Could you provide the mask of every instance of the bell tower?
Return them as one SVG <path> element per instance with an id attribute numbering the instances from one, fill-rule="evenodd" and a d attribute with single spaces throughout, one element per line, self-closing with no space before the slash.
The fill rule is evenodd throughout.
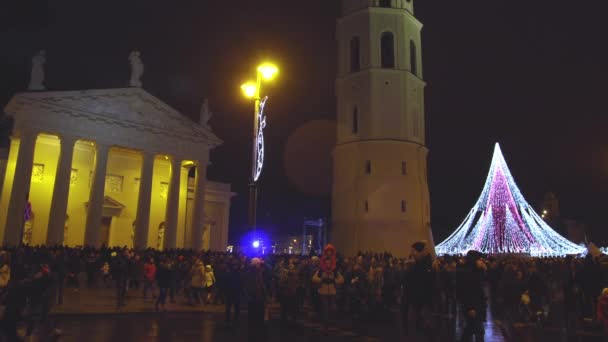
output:
<path id="1" fill-rule="evenodd" d="M 427 179 L 427 149 L 425 145 L 424 104 L 424 87 L 421 53 L 421 24 L 413 14 L 413 0 L 342 0 L 342 16 L 337 23 L 338 55 L 339 60 L 336 84 L 337 102 L 337 144 L 333 153 L 332 225 L 334 242 L 343 253 L 350 256 L 359 251 L 391 252 L 395 255 L 408 256 L 412 242 L 423 240 L 433 243 L 430 227 L 429 193 Z"/>

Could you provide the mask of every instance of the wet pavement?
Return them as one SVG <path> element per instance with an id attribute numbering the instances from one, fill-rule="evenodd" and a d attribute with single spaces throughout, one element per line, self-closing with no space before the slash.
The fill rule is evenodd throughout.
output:
<path id="1" fill-rule="evenodd" d="M 246 312 L 242 313 L 240 323 L 236 328 L 226 329 L 223 320 L 223 314 L 208 312 L 166 312 L 162 313 L 146 313 L 71 315 L 52 315 L 53 325 L 63 332 L 60 341 L 78 341 L 95 342 L 118 341 L 247 341 L 247 331 Z M 291 342 L 308 341 L 322 342 L 331 341 L 457 341 L 462 328 L 458 317 L 433 314 L 431 321 L 432 328 L 418 334 L 414 332 L 406 333 L 402 327 L 399 312 L 393 312 L 354 323 L 344 314 L 337 314 L 329 328 L 304 316 L 284 329 L 275 311 L 270 321 L 266 321 L 268 336 L 267 341 L 287 341 Z M 499 321 L 488 319 L 485 325 L 485 341 L 495 342 L 508 341 L 582 341 L 587 342 L 606 341 L 601 335 L 581 332 L 576 336 L 567 338 L 563 329 L 555 328 L 540 328 L 532 326 L 522 326 L 514 329 L 511 338 L 505 338 Z"/>
<path id="2" fill-rule="evenodd" d="M 155 313 L 153 299 L 143 300 L 139 291 L 130 291 L 126 306 L 117 311 L 115 304 L 115 295 L 113 289 L 83 289 L 76 291 L 71 289 L 67 291 L 62 305 L 55 306 L 52 310 L 53 325 L 62 331 L 61 341 L 84 341 L 88 342 L 107 341 L 247 341 L 246 311 L 241 312 L 241 320 L 238 328 L 226 329 L 223 320 L 223 306 L 219 305 L 188 306 L 183 296 L 177 296 L 175 304 L 167 305 L 168 313 Z M 298 317 L 298 321 L 286 328 L 282 328 L 279 319 L 279 305 L 275 303 L 270 305 L 271 320 L 267 321 L 268 341 L 313 341 L 318 342 L 331 341 L 457 341 L 462 331 L 462 316 L 458 310 L 444 310 L 453 314 L 430 313 L 430 328 L 422 333 L 406 332 L 402 326 L 400 313 L 396 310 L 380 315 L 370 315 L 364 320 L 353 322 L 349 313 L 335 313 L 329 328 L 310 318 L 310 308 Z M 485 325 L 485 341 L 495 342 L 510 341 L 577 341 L 586 342 L 605 341 L 601 333 L 585 331 L 577 331 L 575 336 L 568 337 L 564 327 L 537 327 L 532 325 L 520 326 L 511 330 L 512 334 L 507 337 L 502 321 L 488 307 Z M 410 317 L 410 327 L 415 326 Z"/>

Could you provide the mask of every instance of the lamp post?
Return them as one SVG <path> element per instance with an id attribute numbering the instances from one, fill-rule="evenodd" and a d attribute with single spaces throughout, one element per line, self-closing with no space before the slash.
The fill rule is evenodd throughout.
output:
<path id="1" fill-rule="evenodd" d="M 268 63 L 264 63 L 259 65 L 256 71 L 256 82 L 247 82 L 240 86 L 246 98 L 254 99 L 254 116 L 252 152 L 252 166 L 249 183 L 248 225 L 254 232 L 256 229 L 257 190 L 257 182 L 262 171 L 264 156 L 264 149 L 263 130 L 266 124 L 263 110 L 268 97 L 266 95 L 263 99 L 260 95 L 263 81 L 270 81 L 277 75 L 278 69 L 274 64 Z"/>

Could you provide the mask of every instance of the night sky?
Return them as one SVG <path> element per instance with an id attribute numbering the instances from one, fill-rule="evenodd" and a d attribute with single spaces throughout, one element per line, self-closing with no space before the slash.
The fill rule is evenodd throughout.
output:
<path id="1" fill-rule="evenodd" d="M 214 115 L 209 124 L 225 144 L 213 151 L 208 179 L 231 183 L 235 193 L 231 215 L 231 239 L 237 238 L 246 227 L 247 185 L 251 153 L 252 104 L 240 97 L 240 83 L 254 77 L 255 66 L 264 59 L 273 59 L 282 69 L 278 81 L 265 87 L 269 96 L 266 158 L 268 162 L 261 178 L 258 213 L 259 224 L 271 232 L 299 232 L 304 217 L 330 217 L 331 150 L 334 143 L 336 54 L 335 21 L 339 13 L 339 2 L 327 0 L 291 1 L 270 0 L 162 1 L 20 1 L 0 3 L 0 105 L 4 106 L 15 92 L 24 90 L 28 84 L 31 56 L 42 47 L 47 50 L 46 83 L 49 90 L 66 90 L 125 87 L 129 78 L 128 52 L 139 48 L 145 66 L 144 89 L 183 113 L 197 119 L 202 98 L 208 97 Z M 521 2 L 499 0 L 439 1 L 415 1 L 416 16 L 424 23 L 422 50 L 426 95 L 426 123 L 429 160 L 432 218 L 435 240 L 442 240 L 461 222 L 479 195 L 489 167 L 494 142 L 499 141 L 512 172 L 526 199 L 536 207 L 546 191 L 555 191 L 561 202 L 562 215 L 589 224 L 590 236 L 605 237 L 605 215 L 608 211 L 608 93 L 608 25 L 605 4 L 599 1 L 556 1 L 540 0 Z"/>

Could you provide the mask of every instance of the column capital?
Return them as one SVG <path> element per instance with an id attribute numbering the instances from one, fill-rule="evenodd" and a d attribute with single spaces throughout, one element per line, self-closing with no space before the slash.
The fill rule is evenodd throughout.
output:
<path id="1" fill-rule="evenodd" d="M 59 136 L 59 138 L 62 143 L 66 142 L 67 143 L 75 144 L 80 138 L 75 136 L 62 134 L 62 135 Z"/>
<path id="2" fill-rule="evenodd" d="M 171 156 L 171 157 L 170 161 L 172 165 L 174 165 L 178 164 L 178 165 L 180 168 L 183 161 L 183 159 L 175 156 Z"/>
<path id="3" fill-rule="evenodd" d="M 35 142 L 37 138 L 40 133 L 38 130 L 30 129 L 21 129 L 16 137 L 20 139 L 20 141 L 24 141 L 25 140 L 30 141 L 34 141 Z"/>

